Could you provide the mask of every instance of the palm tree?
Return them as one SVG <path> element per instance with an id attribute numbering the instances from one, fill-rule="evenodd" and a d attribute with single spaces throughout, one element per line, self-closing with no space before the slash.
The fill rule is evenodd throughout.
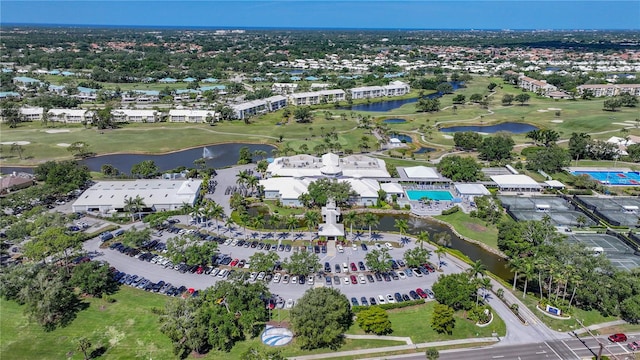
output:
<path id="1" fill-rule="evenodd" d="M 316 211 L 309 211 L 304 214 L 304 216 L 305 222 L 310 233 L 312 233 L 312 231 L 319 223 L 320 219 L 320 215 L 321 214 Z"/>
<path id="2" fill-rule="evenodd" d="M 191 218 L 195 220 L 198 224 L 200 223 L 203 217 L 205 212 L 203 208 L 196 206 L 194 206 L 190 214 Z"/>
<path id="3" fill-rule="evenodd" d="M 271 214 L 269 218 L 269 224 L 274 230 L 278 228 L 282 220 L 279 214 L 273 213 L 275 214 Z"/>
<path id="4" fill-rule="evenodd" d="M 579 285 L 581 284 L 582 278 L 580 274 L 575 272 L 570 275 L 570 281 L 571 281 L 573 285 L 573 289 L 569 304 L 569 308 L 571 308 L 573 300 L 574 300 L 575 294 Z"/>
<path id="5" fill-rule="evenodd" d="M 438 259 L 438 270 L 442 269 L 441 268 L 441 256 L 445 254 L 446 254 L 446 248 L 442 246 L 437 246 L 437 247 L 434 252 L 436 255 Z"/>
<path id="6" fill-rule="evenodd" d="M 532 278 L 534 274 L 534 269 L 532 261 L 528 259 L 524 259 L 523 263 L 522 264 L 521 272 L 523 275 L 525 281 L 524 288 L 523 298 L 525 298 L 527 292 L 528 280 Z"/>
<path id="7" fill-rule="evenodd" d="M 478 260 L 471 264 L 470 268 L 466 269 L 471 278 L 475 279 L 479 274 L 482 278 L 485 274 L 487 269 L 485 265 L 483 264 L 481 260 Z"/>
<path id="8" fill-rule="evenodd" d="M 207 208 L 206 212 L 208 217 L 215 219 L 216 223 L 216 231 L 219 229 L 218 220 L 224 216 L 224 208 L 220 205 L 213 201 L 209 201 L 207 204 Z"/>
<path id="9" fill-rule="evenodd" d="M 343 222 L 344 224 L 349 226 L 350 228 L 350 234 L 353 235 L 353 225 L 358 222 L 358 214 L 354 211 L 350 211 L 344 214 L 343 215 Z"/>
<path id="10" fill-rule="evenodd" d="M 429 242 L 429 233 L 424 231 L 421 231 L 416 237 L 416 242 L 420 244 L 421 249 L 423 248 L 425 243 Z"/>
<path id="11" fill-rule="evenodd" d="M 395 227 L 399 230 L 401 237 L 409 228 L 407 220 L 403 219 L 396 219 L 394 223 Z"/>
<path id="12" fill-rule="evenodd" d="M 377 216 L 375 214 L 371 213 L 366 213 L 362 219 L 363 224 L 369 228 L 369 236 L 371 239 L 372 231 L 372 226 L 376 226 L 379 224 L 379 220 Z"/>
<path id="13" fill-rule="evenodd" d="M 512 288 L 512 290 L 515 290 L 516 288 L 517 281 L 519 276 L 519 272 L 522 267 L 522 263 L 525 261 L 521 258 L 517 257 L 518 258 L 513 258 L 509 260 L 509 265 L 514 273 L 514 278 Z"/>
<path id="14" fill-rule="evenodd" d="M 130 212 L 130 213 L 132 217 L 132 221 L 135 221 L 134 215 L 147 206 L 144 204 L 144 199 L 142 198 L 138 195 L 136 195 L 134 199 L 134 197 L 125 197 L 125 203 L 124 210 Z"/>
<path id="15" fill-rule="evenodd" d="M 246 184 L 250 176 L 247 170 L 241 170 L 236 176 L 237 179 L 236 182 L 239 186 Z"/>
<path id="16" fill-rule="evenodd" d="M 232 217 L 227 217 L 225 222 L 225 226 L 229 232 L 232 228 L 235 223 L 235 222 Z"/>
<path id="17" fill-rule="evenodd" d="M 242 227 L 243 225 L 243 231 L 245 235 L 245 239 L 246 237 L 246 227 L 249 223 L 251 217 L 250 216 L 247 212 L 244 212 L 239 215 L 239 222 Z"/>
<path id="18" fill-rule="evenodd" d="M 251 218 L 250 223 L 251 227 L 252 227 L 257 230 L 262 228 L 262 227 L 264 224 L 264 219 L 261 217 L 257 216 Z"/>
<path id="19" fill-rule="evenodd" d="M 195 205 L 184 202 L 182 203 L 182 207 L 180 208 L 182 216 L 183 215 L 188 215 L 192 213 Z"/>
<path id="20" fill-rule="evenodd" d="M 577 224 L 579 228 L 581 228 L 587 223 L 587 219 L 584 215 L 580 214 L 576 219 Z"/>
<path id="21" fill-rule="evenodd" d="M 290 232 L 291 231 L 298 225 L 298 219 L 293 215 L 289 215 L 285 220 L 286 225 Z"/>
<path id="22" fill-rule="evenodd" d="M 254 176 L 249 176 L 246 180 L 246 185 L 251 189 L 252 193 L 255 192 L 257 185 L 258 187 L 259 182 L 258 177 Z"/>
<path id="23" fill-rule="evenodd" d="M 482 277 L 479 283 L 483 290 L 483 298 L 485 298 L 486 300 L 487 292 L 492 288 L 491 279 L 488 277 Z"/>

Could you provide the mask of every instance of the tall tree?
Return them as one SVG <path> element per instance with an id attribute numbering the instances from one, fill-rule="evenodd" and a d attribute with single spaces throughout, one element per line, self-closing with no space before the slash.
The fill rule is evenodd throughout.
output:
<path id="1" fill-rule="evenodd" d="M 392 325 L 385 310 L 377 306 L 372 306 L 357 313 L 357 322 L 361 329 L 368 333 L 373 333 L 377 335 L 385 335 L 392 332 Z"/>
<path id="2" fill-rule="evenodd" d="M 323 287 L 308 289 L 292 310 L 290 315 L 292 327 L 295 334 L 297 342 L 301 349 L 310 350 L 320 348 L 329 348 L 334 350 L 340 347 L 344 341 L 344 332 L 352 325 L 353 317 L 348 299 L 336 289 Z"/>
<path id="3" fill-rule="evenodd" d="M 416 237 L 416 242 L 419 243 L 421 248 L 424 248 L 424 244 L 429 242 L 430 241 L 430 237 L 428 232 L 424 231 L 421 231 Z"/>
<path id="4" fill-rule="evenodd" d="M 134 196 L 136 197 L 130 197 L 132 196 L 125 197 L 125 199 L 124 210 L 130 213 L 132 218 L 132 221 L 135 221 L 135 215 L 145 208 L 146 204 L 144 203 L 144 199 L 138 195 Z"/>
<path id="5" fill-rule="evenodd" d="M 455 326 L 454 309 L 446 305 L 442 304 L 435 304 L 433 312 L 432 327 L 436 332 L 441 333 L 445 333 L 451 335 Z"/>

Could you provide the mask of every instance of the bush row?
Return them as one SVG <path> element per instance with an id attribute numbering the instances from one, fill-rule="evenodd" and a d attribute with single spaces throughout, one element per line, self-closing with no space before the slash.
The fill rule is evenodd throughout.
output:
<path id="1" fill-rule="evenodd" d="M 420 300 L 415 300 L 392 303 L 375 305 L 385 310 L 389 310 L 394 309 L 401 308 L 418 305 L 424 305 L 426 302 L 422 299 L 418 299 Z M 354 306 L 352 309 L 353 312 L 357 314 L 357 313 L 370 307 L 368 306 Z"/>
<path id="2" fill-rule="evenodd" d="M 457 205 L 449 209 L 447 209 L 442 211 L 442 215 L 448 215 L 453 214 L 459 211 L 460 211 L 459 205 L 458 207 Z"/>

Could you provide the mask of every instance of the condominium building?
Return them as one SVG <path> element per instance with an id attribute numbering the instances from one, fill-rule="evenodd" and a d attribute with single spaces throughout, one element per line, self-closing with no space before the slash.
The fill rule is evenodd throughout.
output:
<path id="1" fill-rule="evenodd" d="M 48 114 L 48 120 L 51 121 L 67 123 L 74 123 L 78 124 L 83 123 L 91 123 L 93 120 L 94 113 L 91 111 L 83 109 L 50 109 L 47 114 Z"/>
<path id="2" fill-rule="evenodd" d="M 215 112 L 212 110 L 201 110 L 179 109 L 171 109 L 169 112 L 169 122 L 175 122 L 198 123 L 203 123 L 213 121 L 215 120 Z"/>
<path id="3" fill-rule="evenodd" d="M 111 111 L 113 121 L 116 122 L 141 123 L 151 123 L 159 121 L 159 115 L 158 111 L 154 110 L 143 110 L 121 109 L 115 109 Z"/>
<path id="4" fill-rule="evenodd" d="M 523 89 L 532 92 L 541 94 L 546 96 L 549 93 L 557 90 L 556 86 L 549 84 L 544 80 L 539 80 L 535 79 L 525 76 L 520 76 L 518 79 L 518 86 Z"/>

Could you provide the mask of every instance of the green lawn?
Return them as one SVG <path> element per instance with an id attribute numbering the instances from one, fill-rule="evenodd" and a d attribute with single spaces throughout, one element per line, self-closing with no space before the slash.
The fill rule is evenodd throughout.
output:
<path id="1" fill-rule="evenodd" d="M 461 211 L 448 215 L 443 215 L 435 216 L 435 218 L 446 222 L 452 225 L 455 230 L 462 235 L 469 238 L 483 243 L 497 250 L 497 236 L 498 232 L 497 227 L 491 224 L 487 225 L 486 222 L 477 218 L 473 218 L 469 215 Z"/>
<path id="2" fill-rule="evenodd" d="M 393 336 L 410 337 L 414 343 L 418 343 L 480 337 L 491 337 L 494 332 L 502 336 L 506 334 L 506 326 L 501 318 L 494 314 L 494 320 L 489 326 L 482 328 L 477 326 L 469 320 L 465 319 L 462 312 L 458 312 L 454 315 L 456 319 L 456 324 L 452 335 L 440 334 L 434 331 L 431 327 L 431 322 L 435 301 L 431 301 L 423 305 L 400 309 L 388 310 L 389 318 L 392 324 L 393 332 L 389 335 Z M 358 334 L 365 334 L 356 323 L 347 333 Z"/>

